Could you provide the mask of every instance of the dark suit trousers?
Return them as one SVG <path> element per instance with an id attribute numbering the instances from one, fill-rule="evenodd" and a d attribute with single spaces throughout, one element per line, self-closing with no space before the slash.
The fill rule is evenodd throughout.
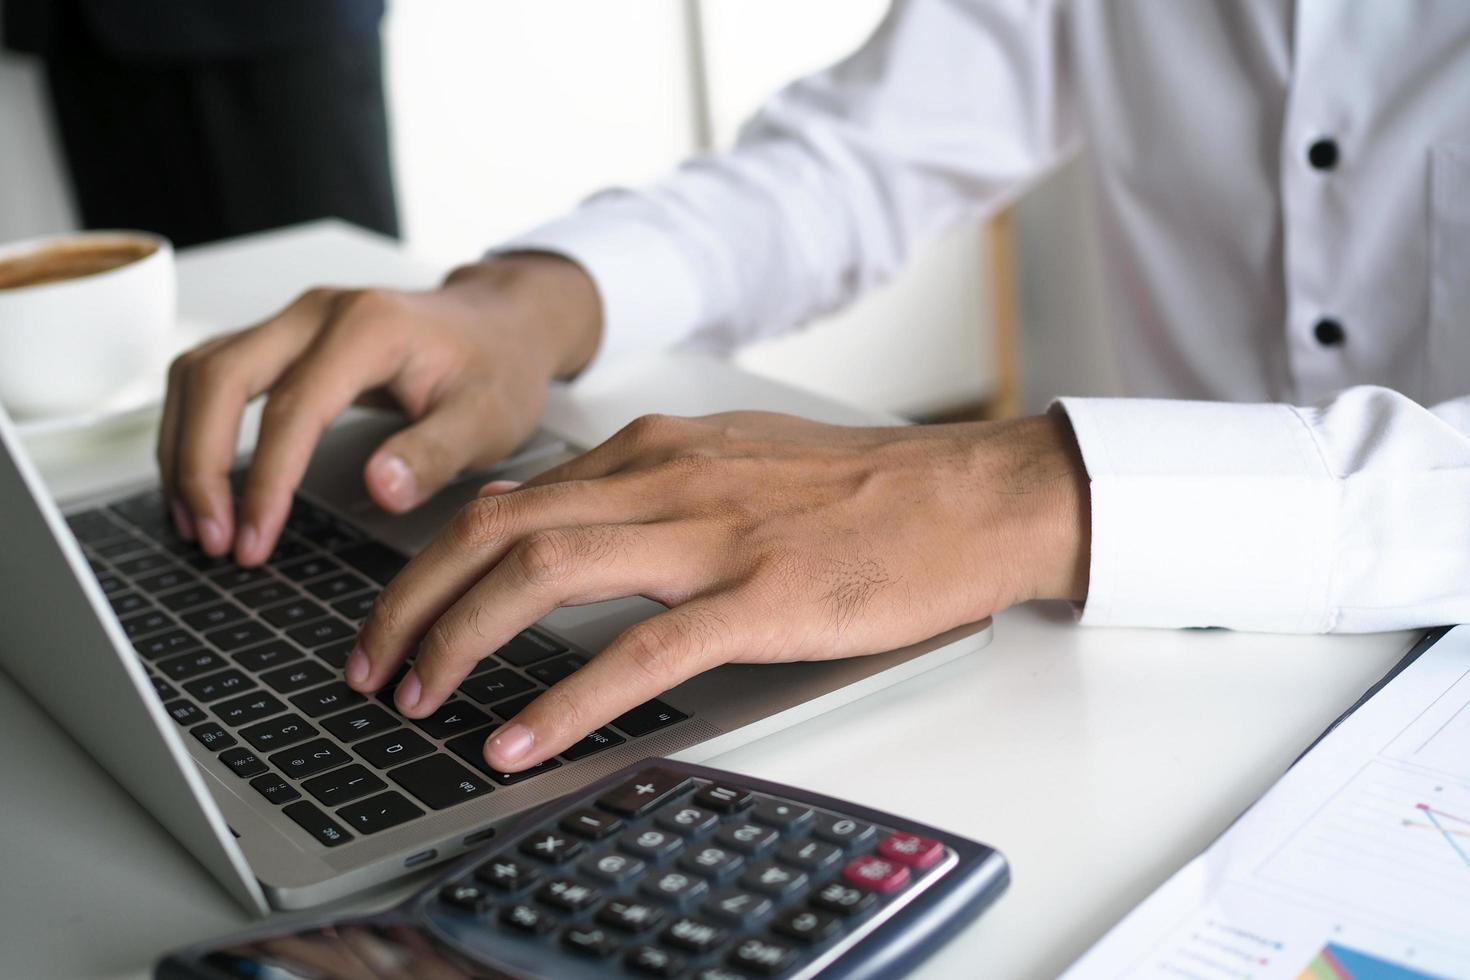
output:
<path id="1" fill-rule="evenodd" d="M 374 34 L 253 58 L 191 62 L 121 61 L 101 52 L 64 53 L 47 60 L 48 79 L 58 125 L 83 223 L 90 228 L 135 228 L 159 232 L 182 246 L 324 217 L 337 217 L 396 236 L 398 224 L 390 165 L 380 39 Z"/>

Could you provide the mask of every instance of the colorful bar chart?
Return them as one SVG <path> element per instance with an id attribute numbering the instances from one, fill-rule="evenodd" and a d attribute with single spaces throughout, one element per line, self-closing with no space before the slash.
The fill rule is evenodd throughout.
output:
<path id="1" fill-rule="evenodd" d="M 1438 980 L 1431 975 L 1380 959 L 1374 956 L 1336 944 L 1327 944 L 1298 976 L 1298 980 Z"/>

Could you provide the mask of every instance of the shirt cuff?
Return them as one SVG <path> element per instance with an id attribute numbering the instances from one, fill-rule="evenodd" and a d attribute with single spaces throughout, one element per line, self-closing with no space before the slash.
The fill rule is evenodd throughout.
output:
<path id="1" fill-rule="evenodd" d="M 1056 403 L 1070 419 L 1090 481 L 1092 524 L 1089 590 L 1080 621 L 1087 625 L 1178 627 L 1219 626 L 1257 631 L 1320 632 L 1332 628 L 1331 585 L 1341 492 L 1303 418 L 1291 406 L 1126 399 L 1064 398 Z"/>
<path id="2" fill-rule="evenodd" d="M 673 235 L 651 222 L 647 213 L 628 205 L 613 191 L 589 199 L 578 211 L 515 237 L 491 250 L 490 255 L 516 251 L 540 251 L 560 255 L 578 264 L 593 280 L 601 302 L 603 319 L 601 344 L 584 374 L 595 367 L 634 353 L 671 347 L 694 330 L 701 315 L 700 295 L 693 270 L 681 253 Z"/>

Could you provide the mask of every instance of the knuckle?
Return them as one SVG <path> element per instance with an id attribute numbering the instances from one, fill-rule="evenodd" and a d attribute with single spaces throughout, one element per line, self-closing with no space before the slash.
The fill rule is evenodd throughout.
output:
<path id="1" fill-rule="evenodd" d="M 658 444 L 670 435 L 676 424 L 674 417 L 655 413 L 637 417 L 625 427 L 620 434 L 624 437 L 624 441 L 629 442 L 636 446 L 645 446 Z"/>
<path id="2" fill-rule="evenodd" d="M 442 618 L 432 625 L 425 634 L 419 648 L 419 655 L 416 661 L 417 669 L 431 675 L 437 672 L 438 668 L 451 658 L 460 636 L 460 630 L 446 619 Z"/>
<path id="3" fill-rule="evenodd" d="M 523 580 L 534 586 L 547 586 L 564 578 L 571 568 L 576 552 L 576 547 L 569 534 L 562 531 L 543 530 L 532 533 L 514 548 L 514 557 Z"/>
<path id="4" fill-rule="evenodd" d="M 379 593 L 372 605 L 367 622 L 367 628 L 380 634 L 396 635 L 401 632 L 404 624 L 403 609 L 394 591 L 390 588 Z"/>
<path id="5" fill-rule="evenodd" d="M 366 288 L 343 294 L 340 300 L 339 310 L 341 314 L 334 325 L 338 330 L 347 322 L 362 319 L 370 319 L 392 312 L 398 306 L 398 295 L 390 290 L 379 288 Z"/>
<path id="6" fill-rule="evenodd" d="M 647 679 L 661 684 L 675 673 L 677 668 L 676 639 L 668 628 L 649 620 L 631 627 L 624 635 L 622 644 L 626 658 L 633 669 Z"/>
<path id="7" fill-rule="evenodd" d="M 509 513 L 503 499 L 495 497 L 486 497 L 473 500 L 464 505 L 454 518 L 452 528 L 456 539 L 475 547 L 487 547 L 501 540 L 509 528 Z"/>

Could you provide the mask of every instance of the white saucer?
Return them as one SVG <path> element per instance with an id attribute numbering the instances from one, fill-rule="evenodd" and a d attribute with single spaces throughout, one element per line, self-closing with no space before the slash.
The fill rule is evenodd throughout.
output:
<path id="1" fill-rule="evenodd" d="M 133 382 L 103 403 L 80 412 L 64 415 L 14 419 L 15 428 L 22 437 L 48 436 L 141 421 L 159 410 L 166 390 L 168 365 L 177 354 L 196 345 L 217 332 L 217 328 L 193 320 L 179 320 L 174 331 L 160 347 L 153 366 Z"/>

